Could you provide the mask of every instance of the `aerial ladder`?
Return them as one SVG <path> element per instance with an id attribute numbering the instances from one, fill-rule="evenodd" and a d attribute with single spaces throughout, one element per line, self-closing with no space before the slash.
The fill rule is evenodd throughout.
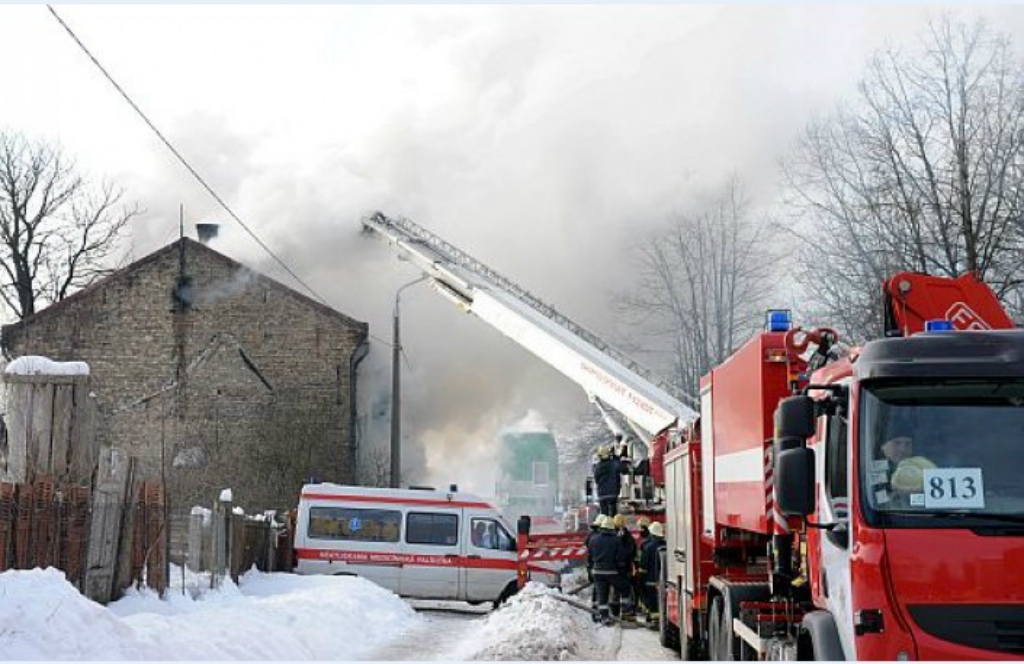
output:
<path id="1" fill-rule="evenodd" d="M 630 459 L 638 462 L 647 457 L 652 479 L 645 482 L 630 481 L 627 502 L 635 505 L 657 503 L 656 485 L 661 485 L 661 466 L 652 459 L 664 446 L 669 433 L 695 421 L 694 399 L 636 362 L 528 291 L 426 229 L 405 218 L 391 217 L 377 212 L 362 219 L 363 231 L 383 238 L 399 255 L 420 269 L 439 293 L 462 309 L 492 326 L 579 385 L 598 409 L 611 431 L 625 443 L 641 440 L 643 445 L 629 444 Z M 623 422 L 635 434 L 629 436 Z"/>

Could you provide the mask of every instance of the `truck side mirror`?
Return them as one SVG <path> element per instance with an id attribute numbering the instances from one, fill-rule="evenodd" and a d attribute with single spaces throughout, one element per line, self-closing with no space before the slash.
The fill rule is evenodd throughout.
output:
<path id="1" fill-rule="evenodd" d="M 776 450 L 774 479 L 775 485 L 775 499 L 780 510 L 784 515 L 805 517 L 815 511 L 815 451 L 806 447 L 797 447 L 792 449 Z"/>
<path id="2" fill-rule="evenodd" d="M 775 436 L 777 447 L 787 449 L 793 446 L 798 440 L 801 447 L 806 440 L 815 433 L 815 403 L 810 397 L 803 395 L 798 395 L 785 398 L 780 401 L 775 412 Z"/>

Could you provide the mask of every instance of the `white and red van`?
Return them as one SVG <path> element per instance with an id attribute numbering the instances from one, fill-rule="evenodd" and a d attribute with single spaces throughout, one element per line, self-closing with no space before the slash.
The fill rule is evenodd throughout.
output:
<path id="1" fill-rule="evenodd" d="M 406 597 L 498 603 L 515 593 L 517 556 L 515 532 L 493 505 L 472 494 L 452 490 L 371 488 L 324 483 L 304 485 L 300 496 L 294 542 L 297 574 L 356 574 Z M 553 585 L 558 583 L 557 573 L 532 571 L 531 579 Z"/>

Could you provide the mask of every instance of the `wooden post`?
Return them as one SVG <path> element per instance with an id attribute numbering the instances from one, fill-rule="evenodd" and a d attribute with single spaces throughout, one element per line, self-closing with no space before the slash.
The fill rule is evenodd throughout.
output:
<path id="1" fill-rule="evenodd" d="M 186 560 L 186 567 L 190 570 L 197 573 L 203 571 L 203 548 L 204 522 L 206 518 L 205 510 L 202 510 L 194 508 L 189 517 L 188 536 Z"/>
<path id="2" fill-rule="evenodd" d="M 73 476 L 69 465 L 71 454 L 71 424 L 73 417 L 73 393 L 75 385 L 52 385 L 53 392 L 52 409 L 51 452 L 50 459 L 52 473 L 59 484 L 74 483 L 81 483 L 81 478 Z"/>
<path id="3" fill-rule="evenodd" d="M 131 474 L 131 461 L 121 450 L 105 446 L 101 451 L 92 503 L 92 516 L 90 525 L 84 587 L 86 596 L 104 605 L 113 598 L 121 536 L 123 508 Z"/>
<path id="4" fill-rule="evenodd" d="M 211 572 L 211 588 L 218 588 L 229 570 L 231 558 L 231 548 L 232 502 L 230 490 L 224 490 L 215 504 L 213 526 L 213 568 Z"/>

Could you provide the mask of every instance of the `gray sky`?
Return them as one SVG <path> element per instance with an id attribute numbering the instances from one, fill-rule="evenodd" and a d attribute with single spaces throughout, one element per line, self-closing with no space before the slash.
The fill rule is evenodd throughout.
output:
<path id="1" fill-rule="evenodd" d="M 867 55 L 887 42 L 910 45 L 938 5 L 567 5 L 561 6 L 471 5 L 309 5 L 57 6 L 57 10 L 144 111 L 250 227 L 332 306 L 371 325 L 371 335 L 390 341 L 394 289 L 419 275 L 384 246 L 358 233 L 360 215 L 377 209 L 409 217 L 514 280 L 610 341 L 618 334 L 607 310 L 611 294 L 629 286 L 629 261 L 622 247 L 716 187 L 733 171 L 741 176 L 758 206 L 769 210 L 777 196 L 776 164 L 809 119 L 852 97 Z M 131 251 L 138 258 L 176 238 L 179 206 L 183 204 L 189 234 L 197 221 L 223 224 L 215 248 L 291 286 L 291 281 L 200 187 L 126 104 L 42 5 L 0 6 L 0 59 L 6 63 L 0 126 L 60 142 L 87 173 L 116 180 L 147 211 L 132 224 Z M 418 479 L 491 490 L 494 478 L 487 470 L 498 432 L 534 410 L 556 425 L 589 408 L 581 391 L 489 327 L 464 315 L 422 285 L 406 290 L 402 303 L 403 339 L 408 357 L 404 389 L 407 467 L 425 466 Z M 1023 43 L 1024 7 L 969 5 L 954 9 L 962 17 L 982 16 Z M 388 391 L 390 349 L 376 341 L 364 366 L 367 399 Z"/>

